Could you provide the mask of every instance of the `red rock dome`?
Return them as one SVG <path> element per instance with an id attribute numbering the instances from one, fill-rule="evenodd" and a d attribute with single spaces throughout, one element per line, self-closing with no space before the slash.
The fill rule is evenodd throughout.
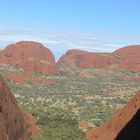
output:
<path id="1" fill-rule="evenodd" d="M 119 49 L 112 53 L 102 53 L 90 52 L 79 50 L 75 50 L 75 49 L 67 51 L 58 61 L 58 66 L 61 68 L 59 69 L 74 68 L 94 68 L 111 69 L 126 70 L 130 71 L 139 72 L 140 70 L 140 47 L 139 45 L 135 45 L 133 46 L 129 46 Z"/>
<path id="2" fill-rule="evenodd" d="M 118 64 L 120 69 L 128 70 L 130 71 L 139 72 L 140 70 L 140 45 L 132 45 L 134 46 L 129 46 L 122 48 L 121 48 L 117 50 L 113 53 L 112 54 L 116 56 L 118 58 L 119 62 L 119 64 Z"/>
<path id="3" fill-rule="evenodd" d="M 0 58 L 0 62 L 6 64 L 10 64 L 10 65 L 22 67 L 25 71 L 32 72 L 37 72 L 35 71 L 43 72 L 48 74 L 49 73 L 54 73 L 58 72 L 58 70 L 56 66 L 54 57 L 50 50 L 42 45 L 42 44 L 36 42 L 28 41 L 21 41 L 14 44 L 12 44 L 8 46 L 3 50 L 2 50 Z"/>
<path id="4" fill-rule="evenodd" d="M 101 53 L 89 52 L 80 50 L 76 50 L 75 49 L 67 51 L 67 53 L 62 56 L 58 61 L 58 65 L 61 67 L 73 66 L 74 67 L 91 68 L 106 68 L 110 65 L 117 63 L 117 62 L 116 58 L 110 55 L 110 54 Z"/>

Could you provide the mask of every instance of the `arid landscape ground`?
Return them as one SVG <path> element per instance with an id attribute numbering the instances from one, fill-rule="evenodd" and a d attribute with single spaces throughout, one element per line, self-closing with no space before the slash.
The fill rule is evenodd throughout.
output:
<path id="1" fill-rule="evenodd" d="M 57 62 L 54 59 L 53 53 L 47 48 L 40 43 L 29 41 L 22 41 L 9 45 L 0 51 L 0 73 L 6 80 L 3 85 L 4 78 L 0 78 L 1 86 L 1 95 L 7 94 L 5 98 L 1 98 L 1 106 L 5 106 L 10 109 L 6 112 L 12 117 L 9 124 L 0 123 L 0 131 L 2 128 L 0 135 L 4 138 L 1 140 L 19 140 L 20 137 L 23 140 L 31 139 L 32 140 L 105 140 L 123 140 L 118 138 L 116 138 L 121 130 L 133 117 L 140 107 L 139 101 L 140 79 L 140 46 L 138 45 L 123 47 L 111 53 L 99 53 L 76 50 L 75 49 L 67 51 Z M 14 94 L 17 101 L 18 105 L 11 105 L 4 102 L 6 100 L 13 103 L 13 99 L 6 99 L 9 98 L 15 98 L 13 97 L 9 97 L 9 92 Z M 15 125 L 13 134 L 11 134 L 11 130 L 14 124 Z M 6 118 L 5 111 L 2 115 L 3 119 Z M 6 124 L 9 128 L 2 129 Z M 11 109 L 14 115 L 11 116 Z M 23 124 L 21 122 L 25 122 L 24 127 Z M 26 126 L 28 130 L 26 133 Z M 10 86 L 7 87 L 6 83 Z M 139 140 L 136 137 L 135 140 Z M 20 132 L 22 128 L 22 133 Z M 12 92 L 9 91 L 9 88 Z"/>

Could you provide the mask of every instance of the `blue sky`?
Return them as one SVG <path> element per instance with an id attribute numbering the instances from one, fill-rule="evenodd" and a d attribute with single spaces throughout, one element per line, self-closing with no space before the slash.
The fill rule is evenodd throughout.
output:
<path id="1" fill-rule="evenodd" d="M 3 47 L 8 44 L 14 42 L 21 40 L 29 40 L 38 41 L 43 43 L 54 52 L 56 59 L 57 59 L 67 50 L 72 48 L 81 49 L 92 51 L 109 52 L 113 51 L 118 48 L 128 45 L 135 44 L 140 44 L 140 27 L 139 29 L 140 21 L 140 10 L 139 12 L 140 0 L 0 0 L 1 4 L 0 5 L 0 47 Z"/>

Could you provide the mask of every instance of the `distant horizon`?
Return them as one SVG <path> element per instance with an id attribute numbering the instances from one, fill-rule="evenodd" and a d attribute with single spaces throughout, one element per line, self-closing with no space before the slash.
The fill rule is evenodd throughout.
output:
<path id="1" fill-rule="evenodd" d="M 18 41 L 13 41 L 5 43 L 5 45 L 1 46 L 0 47 L 1 49 L 5 49 L 8 45 L 14 44 L 21 41 L 28 41 L 35 42 L 43 44 L 43 46 L 49 49 L 50 49 L 53 54 L 55 58 L 56 63 L 57 62 L 61 56 L 65 54 L 67 51 L 75 49 L 73 50 L 80 50 L 89 52 L 104 53 L 111 53 L 117 50 L 118 49 L 125 47 L 131 46 L 135 46 L 140 45 L 140 44 L 131 44 L 123 46 L 118 47 L 108 51 L 102 51 L 104 50 L 97 51 L 96 49 L 94 50 L 88 50 L 84 49 L 80 48 L 82 49 L 71 48 L 64 50 L 66 51 L 62 50 L 64 51 L 60 53 L 59 51 L 59 54 L 55 54 L 58 52 L 55 50 L 54 50 L 51 48 L 45 43 L 39 41 L 31 40 L 16 40 Z"/>
<path id="2" fill-rule="evenodd" d="M 55 56 L 56 60 L 63 54 L 68 50 L 72 48 L 75 49 L 79 49 L 88 51 L 105 52 L 110 52 L 119 48 L 125 46 L 136 44 L 140 44 L 140 27 L 139 29 L 140 21 L 140 14 L 139 10 L 140 0 L 116 0 L 118 1 L 110 0 L 72 0 L 68 1 L 64 0 L 29 0 L 31 1 L 26 0 L 22 1 L 14 0 L 10 1 L 6 0 L 1 2 L 0 9 L 1 9 L 0 16 L 0 48 L 4 46 L 4 47 L 11 42 L 16 42 L 20 40 L 29 40 L 44 43 L 42 44 L 47 44 L 47 47 L 52 50 L 52 51 Z"/>

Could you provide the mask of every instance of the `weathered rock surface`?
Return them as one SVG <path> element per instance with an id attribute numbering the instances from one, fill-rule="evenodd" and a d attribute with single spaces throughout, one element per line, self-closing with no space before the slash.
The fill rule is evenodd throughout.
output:
<path id="1" fill-rule="evenodd" d="M 23 112 L 24 120 L 27 126 L 27 131 L 30 132 L 31 136 L 37 136 L 41 135 L 40 129 L 36 127 L 36 122 L 32 116 L 32 115 L 27 112 Z"/>
<path id="2" fill-rule="evenodd" d="M 90 52 L 78 50 L 73 49 L 66 52 L 58 61 L 58 66 L 59 66 L 61 70 L 65 70 L 69 68 L 93 68 L 112 69 L 119 69 L 137 72 L 140 71 L 140 46 L 138 45 L 134 45 L 136 46 L 129 46 L 119 49 L 112 53 L 100 53 Z"/>
<path id="3" fill-rule="evenodd" d="M 1 52 L 0 59 L 0 63 L 9 64 L 15 66 L 22 67 L 25 71 L 32 72 L 43 72 L 48 74 L 49 73 L 57 73 L 58 71 L 57 67 L 56 66 L 54 57 L 50 50 L 42 45 L 42 44 L 36 42 L 28 41 L 21 41 L 16 43 L 8 46 L 3 50 Z"/>
<path id="4" fill-rule="evenodd" d="M 109 54 L 105 54 L 99 53 L 90 52 L 78 50 L 72 49 L 74 50 L 70 50 L 59 59 L 58 64 L 61 68 L 61 66 L 64 67 L 70 67 L 68 66 L 74 67 L 91 68 L 95 67 L 96 68 L 106 68 L 110 65 L 112 65 L 116 63 L 117 63 L 117 59 Z"/>
<path id="5" fill-rule="evenodd" d="M 87 137 L 91 140 L 125 140 L 126 138 L 126 137 L 123 139 L 119 138 L 120 133 L 123 133 L 120 131 L 124 131 L 123 129 L 128 125 L 129 121 L 135 117 L 136 113 L 139 111 L 140 107 L 140 91 L 138 91 L 136 95 L 118 112 L 108 121 L 99 127 L 91 130 L 86 133 Z M 135 129 L 136 128 L 140 128 L 140 123 L 138 118 L 136 123 L 136 120 L 134 124 L 131 123 L 127 129 L 132 130 L 134 130 L 128 133 L 126 132 L 128 134 L 123 134 L 124 135 L 132 136 L 128 139 L 127 137 L 127 140 L 134 140 L 132 139 L 139 140 L 134 138 L 136 138 L 136 137 L 140 138 L 139 130 Z M 140 114 L 139 112 L 139 116 L 140 118 Z"/>
<path id="6" fill-rule="evenodd" d="M 37 131 L 38 131 L 39 134 L 39 131 L 35 125 L 33 126 L 34 125 L 30 126 L 31 122 L 34 124 L 35 123 L 32 117 L 27 117 L 31 119 L 26 120 L 27 116 L 22 112 L 18 106 L 16 101 L 8 86 L 5 81 L 3 77 L 0 76 L 0 140 L 28 140 L 33 133 L 35 131 L 32 131 L 33 129 Z M 30 129 L 31 127 L 32 129 Z"/>

